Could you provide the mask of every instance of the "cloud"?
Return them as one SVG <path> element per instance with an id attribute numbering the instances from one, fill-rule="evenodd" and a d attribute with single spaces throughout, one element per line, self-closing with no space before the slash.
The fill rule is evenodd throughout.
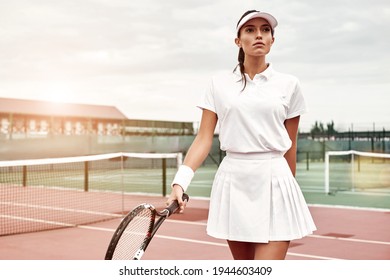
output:
<path id="1" fill-rule="evenodd" d="M 388 92 L 389 58 L 390 41 L 383 34 L 390 34 L 390 4 L 383 0 L 371 1 L 353 0 L 337 1 L 304 0 L 288 2 L 280 0 L 262 1 L 248 0 L 244 1 L 168 0 L 164 1 L 150 0 L 137 1 L 119 0 L 73 0 L 63 1 L 41 0 L 32 1 L 24 0 L 7 1 L 0 0 L 0 65 L 0 95 L 27 98 L 45 98 L 41 93 L 49 87 L 55 95 L 55 88 L 66 86 L 74 94 L 69 94 L 74 102 L 102 103 L 116 105 L 131 117 L 188 120 L 198 120 L 199 114 L 194 106 L 212 74 L 225 69 L 233 69 L 236 64 L 237 49 L 233 42 L 235 35 L 235 25 L 243 12 L 249 9 L 257 8 L 274 14 L 279 20 L 274 47 L 269 58 L 277 70 L 294 74 L 300 78 L 307 92 L 309 103 L 312 108 L 309 122 L 319 116 L 323 116 L 318 100 L 329 103 L 323 96 L 330 91 L 340 95 L 362 96 L 370 91 L 378 92 L 377 98 L 382 98 L 382 92 Z M 360 114 L 351 109 L 349 116 Z M 343 115 L 342 107 L 334 115 Z M 388 112 L 380 107 L 376 112 Z"/>

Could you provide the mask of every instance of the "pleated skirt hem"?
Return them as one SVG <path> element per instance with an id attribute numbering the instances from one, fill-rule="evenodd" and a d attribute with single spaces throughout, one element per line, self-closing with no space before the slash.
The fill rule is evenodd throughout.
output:
<path id="1" fill-rule="evenodd" d="M 232 236 L 224 234 L 222 234 L 219 232 L 214 232 L 207 230 L 207 234 L 212 237 L 219 239 L 222 239 L 232 241 L 248 242 L 259 243 L 268 243 L 274 241 L 290 241 L 300 239 L 308 235 L 313 233 L 313 231 L 307 232 L 306 234 L 302 235 L 295 235 L 275 236 L 268 236 L 270 237 L 264 239 L 252 238 L 248 238 L 248 236 Z"/>
<path id="2" fill-rule="evenodd" d="M 284 157 L 280 156 L 275 158 L 265 159 L 239 159 L 226 156 L 216 174 L 212 189 L 208 222 L 207 227 L 207 234 L 213 237 L 230 240 L 263 243 L 271 241 L 282 241 L 299 239 L 312 233 L 316 228 L 300 188 L 291 171 Z"/>

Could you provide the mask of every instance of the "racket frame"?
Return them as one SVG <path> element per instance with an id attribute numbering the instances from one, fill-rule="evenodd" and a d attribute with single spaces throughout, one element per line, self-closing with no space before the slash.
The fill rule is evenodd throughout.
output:
<path id="1" fill-rule="evenodd" d="M 151 215 L 149 224 L 148 229 L 145 235 L 144 240 L 142 244 L 144 244 L 146 239 L 147 239 L 149 234 L 152 232 L 154 225 L 155 217 L 157 213 L 157 212 L 153 206 L 149 204 L 145 203 L 139 205 L 126 215 L 122 220 L 120 224 L 116 230 L 110 242 L 105 256 L 105 260 L 112 260 L 116 247 L 118 244 L 121 237 L 125 231 L 130 222 L 136 217 L 138 216 L 138 214 L 146 209 L 148 209 L 151 211 Z M 139 249 L 136 254 L 137 255 Z"/>
<path id="2" fill-rule="evenodd" d="M 139 248 L 135 254 L 132 260 L 140 260 L 149 244 L 152 239 L 159 228 L 165 220 L 167 218 L 172 214 L 176 212 L 179 207 L 178 201 L 176 199 L 167 207 L 161 211 L 157 211 L 153 205 L 145 203 L 138 206 L 125 216 L 116 230 L 111 240 L 105 256 L 105 260 L 112 260 L 116 247 L 122 235 L 125 231 L 130 222 L 142 211 L 145 209 L 149 209 L 152 213 L 150 220 L 149 226 L 144 239 Z M 183 194 L 182 199 L 188 201 L 189 199 L 188 194 Z M 155 223 L 155 221 L 157 215 L 159 218 Z"/>

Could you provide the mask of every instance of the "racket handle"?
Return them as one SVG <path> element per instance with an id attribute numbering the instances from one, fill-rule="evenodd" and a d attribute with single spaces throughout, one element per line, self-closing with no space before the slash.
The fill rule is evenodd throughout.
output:
<path id="1" fill-rule="evenodd" d="M 167 215 L 168 217 L 172 214 L 179 208 L 179 204 L 177 200 L 173 201 L 167 208 L 164 209 L 168 211 L 168 215 Z M 188 195 L 184 193 L 182 197 L 183 202 L 184 201 L 188 201 L 187 202 L 189 201 L 189 197 Z"/>

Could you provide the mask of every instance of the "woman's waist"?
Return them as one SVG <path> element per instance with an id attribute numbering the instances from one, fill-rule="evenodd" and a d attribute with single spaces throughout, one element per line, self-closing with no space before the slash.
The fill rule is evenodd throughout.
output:
<path id="1" fill-rule="evenodd" d="M 247 153 L 233 152 L 227 151 L 226 154 L 227 157 L 238 159 L 251 159 L 258 160 L 265 159 L 280 158 L 284 156 L 284 152 L 278 151 L 258 152 L 251 152 Z"/>

